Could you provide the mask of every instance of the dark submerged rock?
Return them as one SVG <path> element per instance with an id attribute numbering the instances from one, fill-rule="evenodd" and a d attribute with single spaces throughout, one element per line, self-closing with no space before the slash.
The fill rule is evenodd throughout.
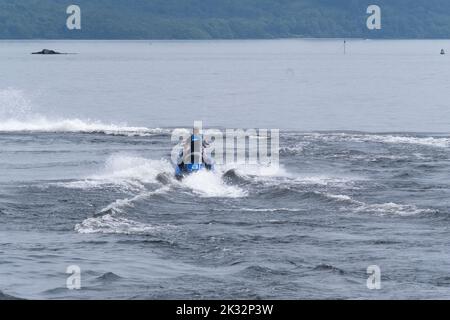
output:
<path id="1" fill-rule="evenodd" d="M 33 54 L 48 55 L 54 55 L 61 54 L 61 53 L 56 51 L 47 49 L 43 49 L 42 51 L 36 52 L 31 53 Z"/>

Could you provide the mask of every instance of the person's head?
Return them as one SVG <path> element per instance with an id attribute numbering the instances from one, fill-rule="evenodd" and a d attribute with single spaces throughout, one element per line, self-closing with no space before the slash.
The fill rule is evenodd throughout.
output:
<path id="1" fill-rule="evenodd" d="M 200 135 L 202 134 L 202 130 L 203 124 L 202 126 L 202 121 L 194 121 L 193 129 L 192 134 L 195 135 Z"/>
<path id="2" fill-rule="evenodd" d="M 194 127 L 193 130 L 193 134 L 195 135 L 199 135 L 200 133 L 200 128 L 196 127 Z"/>

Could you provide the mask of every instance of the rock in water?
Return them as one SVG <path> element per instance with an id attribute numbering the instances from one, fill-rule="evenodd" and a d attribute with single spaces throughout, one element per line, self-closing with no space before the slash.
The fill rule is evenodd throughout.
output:
<path id="1" fill-rule="evenodd" d="M 50 55 L 61 54 L 61 53 L 56 51 L 47 49 L 43 49 L 42 51 L 36 52 L 31 53 L 33 54 Z"/>

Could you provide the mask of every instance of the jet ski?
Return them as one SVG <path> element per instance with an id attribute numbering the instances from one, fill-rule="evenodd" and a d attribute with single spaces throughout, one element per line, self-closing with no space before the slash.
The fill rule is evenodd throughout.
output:
<path id="1" fill-rule="evenodd" d="M 186 164 L 178 165 L 175 169 L 175 174 L 176 178 L 180 180 L 187 175 L 197 172 L 202 171 L 211 171 L 213 166 L 207 165 L 204 163 L 189 163 L 191 164 Z"/>
<path id="2" fill-rule="evenodd" d="M 211 160 L 207 159 L 203 151 L 206 145 L 203 141 L 202 135 L 197 134 L 193 134 L 190 138 L 190 144 L 188 139 L 186 142 L 183 149 L 180 153 L 177 166 L 175 168 L 175 177 L 180 180 L 187 175 L 204 170 L 209 171 L 213 170 L 214 166 Z"/>

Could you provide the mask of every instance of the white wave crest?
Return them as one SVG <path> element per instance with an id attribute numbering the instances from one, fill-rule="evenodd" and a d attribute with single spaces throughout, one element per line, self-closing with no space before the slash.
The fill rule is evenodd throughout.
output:
<path id="1" fill-rule="evenodd" d="M 422 214 L 427 214 L 436 213 L 437 211 L 433 209 L 421 209 L 414 205 L 410 205 L 398 204 L 390 202 L 392 203 L 374 204 L 363 204 L 354 210 L 357 212 L 367 212 L 382 215 L 393 215 L 408 216 L 412 216 Z"/>
<path id="2" fill-rule="evenodd" d="M 98 121 L 75 119 L 61 119 L 51 120 L 43 116 L 36 116 L 26 119 L 12 119 L 0 120 L 0 132 L 56 132 L 79 133 L 101 133 L 109 135 L 142 136 L 146 136 L 158 134 L 164 134 L 169 132 L 168 130 L 159 128 L 152 128 L 127 126 L 126 124 L 119 125 L 117 124 L 108 124 Z"/>
<path id="3" fill-rule="evenodd" d="M 362 142 L 374 142 L 390 144 L 407 144 L 428 146 L 435 147 L 446 148 L 450 146 L 450 138 L 446 137 L 422 137 L 410 136 L 388 135 L 364 134 L 355 134 L 342 133 L 338 134 L 313 134 L 306 137 L 307 138 L 317 139 L 327 141 L 339 141 Z"/>
<path id="4" fill-rule="evenodd" d="M 347 206 L 341 208 L 341 210 L 350 210 L 356 213 L 369 213 L 382 216 L 387 215 L 409 216 L 413 216 L 423 214 L 428 214 L 437 213 L 437 210 L 433 209 L 425 208 L 419 208 L 415 205 L 401 204 L 393 203 L 393 202 L 378 204 L 368 204 L 364 202 L 356 200 L 347 195 L 339 195 L 327 193 L 322 193 L 322 195 L 330 199 L 334 200 L 338 202 L 344 202 L 348 204 Z"/>
<path id="5" fill-rule="evenodd" d="M 251 165 L 247 164 L 239 165 L 234 164 L 230 165 L 217 166 L 217 170 L 221 171 L 223 173 L 232 170 L 239 176 L 258 180 L 263 181 L 275 181 L 279 178 L 291 178 L 292 176 L 285 169 L 282 165 L 276 166 L 265 165 L 259 164 Z"/>
<path id="6" fill-rule="evenodd" d="M 307 176 L 302 176 L 295 177 L 294 181 L 299 184 L 304 185 L 320 185 L 324 186 L 331 185 L 353 185 L 355 182 L 364 180 L 360 177 L 332 176 L 325 175 Z"/>
<path id="7" fill-rule="evenodd" d="M 118 199 L 101 210 L 100 213 L 112 213 L 114 214 L 119 213 L 123 213 L 125 208 L 129 208 L 133 207 L 135 202 L 143 200 L 149 198 L 154 195 L 159 194 L 161 194 L 166 192 L 170 189 L 167 187 L 163 187 L 154 191 L 147 191 L 140 193 L 137 195 L 131 198 L 122 199 Z"/>
<path id="8" fill-rule="evenodd" d="M 355 200 L 353 200 L 350 196 L 344 195 L 338 195 L 326 193 L 327 194 L 324 194 L 327 198 L 342 202 L 348 202 L 361 204 L 359 203 L 362 203 Z"/>
<path id="9" fill-rule="evenodd" d="M 295 155 L 303 153 L 306 147 L 310 145 L 310 142 L 306 142 L 305 141 L 301 142 L 298 142 L 293 145 L 281 147 L 280 149 L 280 153 L 283 154 L 290 154 Z"/>
<path id="10" fill-rule="evenodd" d="M 288 208 L 242 208 L 241 211 L 250 212 L 271 212 L 269 213 L 278 212 L 300 212 L 301 210 L 302 209 Z"/>
<path id="11" fill-rule="evenodd" d="M 109 157 L 106 161 L 103 169 L 98 173 L 90 176 L 83 180 L 63 183 L 59 183 L 56 185 L 68 188 L 81 189 L 87 189 L 102 188 L 106 186 L 113 186 L 134 193 L 138 192 L 144 196 L 148 190 L 146 184 L 161 183 L 158 179 L 159 175 L 162 174 L 169 178 L 169 187 L 176 185 L 187 188 L 196 194 L 202 197 L 219 197 L 232 198 L 245 197 L 248 193 L 239 187 L 226 184 L 220 171 L 216 172 L 200 172 L 187 176 L 180 182 L 175 181 L 173 165 L 169 161 L 164 159 L 158 160 L 147 159 L 142 157 L 132 156 L 124 154 L 117 154 Z M 162 188 L 159 192 L 166 192 L 167 188 Z"/>
<path id="12" fill-rule="evenodd" d="M 168 227 L 160 226 L 155 226 L 138 222 L 124 218 L 120 217 L 116 217 L 107 213 L 106 215 L 100 217 L 96 217 L 85 219 L 82 223 L 75 225 L 75 231 L 82 234 L 102 233 L 107 234 L 154 234 L 163 231 Z"/>
<path id="13" fill-rule="evenodd" d="M 169 187 L 163 187 L 154 191 L 149 191 L 143 192 L 131 198 L 123 199 L 118 199 L 101 210 L 100 214 L 104 213 L 104 215 L 99 217 L 93 217 L 85 219 L 82 223 L 76 225 L 74 230 L 80 233 L 107 233 L 130 234 L 145 234 L 152 233 L 159 230 L 161 228 L 126 219 L 122 217 L 118 217 L 119 214 L 124 213 L 124 209 L 133 207 L 135 202 L 149 198 L 153 195 L 163 193 L 167 191 Z"/>
<path id="14" fill-rule="evenodd" d="M 51 117 L 36 112 L 32 103 L 22 90 L 11 88 L 0 90 L 0 132 L 57 132 L 80 133 L 100 133 L 112 135 L 140 136 L 144 136 L 156 134 L 166 134 L 170 132 L 169 130 L 158 128 L 153 129 L 144 127 L 129 126 L 126 124 L 110 124 L 99 121 L 78 119 L 78 118 L 69 119 L 62 117 Z"/>
<path id="15" fill-rule="evenodd" d="M 224 182 L 220 173 L 206 172 L 208 171 L 202 171 L 190 175 L 186 177 L 181 181 L 182 185 L 187 187 L 191 189 L 194 193 L 202 197 L 217 197 L 234 198 L 238 198 L 247 196 L 247 192 L 244 190 L 236 186 L 228 185 Z"/>
<path id="16" fill-rule="evenodd" d="M 140 157 L 120 154 L 109 157 L 100 173 L 90 176 L 83 180 L 65 183 L 59 183 L 60 186 L 78 189 L 89 189 L 103 187 L 107 185 L 117 186 L 132 191 L 139 191 L 146 190 L 145 184 L 158 182 L 157 178 L 159 174 L 166 174 L 169 176 L 173 176 L 173 168 L 169 161 L 163 159 L 159 160 L 153 160 Z"/>

